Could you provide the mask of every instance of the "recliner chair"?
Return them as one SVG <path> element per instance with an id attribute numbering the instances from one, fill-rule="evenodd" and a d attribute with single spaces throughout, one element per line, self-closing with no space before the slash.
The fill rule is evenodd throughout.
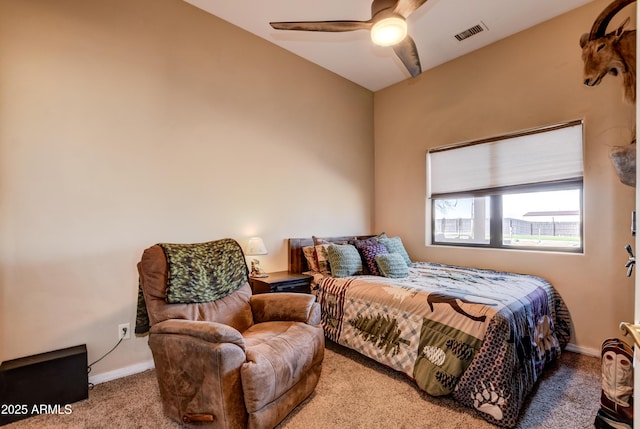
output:
<path id="1" fill-rule="evenodd" d="M 324 353 L 324 336 L 320 318 L 320 309 L 312 294 L 280 293 L 252 295 L 248 280 L 248 272 L 241 247 L 234 240 L 226 239 L 194 245 L 180 245 L 181 258 L 172 259 L 165 246 L 155 245 L 145 250 L 138 265 L 140 284 L 149 323 L 149 343 L 153 356 L 165 414 L 191 427 L 224 428 L 273 428 L 312 393 L 319 379 Z M 188 283 L 208 270 L 208 288 L 215 288 L 232 276 L 240 287 L 215 301 L 168 303 L 168 284 L 181 282 L 172 270 L 180 268 L 177 264 L 193 264 L 206 266 L 193 269 Z M 192 301 L 200 301 L 209 290 L 196 292 Z M 190 249 L 190 246 L 213 245 L 212 250 Z M 193 284 L 182 284 L 186 287 L 186 295 L 193 292 Z"/>

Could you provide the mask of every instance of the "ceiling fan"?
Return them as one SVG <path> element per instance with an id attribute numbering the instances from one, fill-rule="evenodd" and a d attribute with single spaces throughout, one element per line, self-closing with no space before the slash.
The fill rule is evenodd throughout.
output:
<path id="1" fill-rule="evenodd" d="M 412 77 L 419 75 L 422 70 L 416 46 L 413 40 L 407 33 L 406 19 L 423 4 L 428 0 L 373 0 L 371 7 L 371 19 L 367 21 L 350 21 L 346 20 L 336 21 L 277 22 L 269 22 L 274 29 L 285 30 L 334 32 L 342 32 L 358 30 L 370 30 L 372 41 L 376 44 L 382 46 L 391 46 L 396 54 L 405 66 Z"/>

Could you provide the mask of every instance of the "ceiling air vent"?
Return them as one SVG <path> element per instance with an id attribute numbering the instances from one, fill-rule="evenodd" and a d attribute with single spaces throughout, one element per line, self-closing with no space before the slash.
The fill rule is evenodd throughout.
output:
<path id="1" fill-rule="evenodd" d="M 468 38 L 473 36 L 485 30 L 486 28 L 484 25 L 478 24 L 474 26 L 455 35 L 454 37 L 459 41 L 461 41 Z"/>

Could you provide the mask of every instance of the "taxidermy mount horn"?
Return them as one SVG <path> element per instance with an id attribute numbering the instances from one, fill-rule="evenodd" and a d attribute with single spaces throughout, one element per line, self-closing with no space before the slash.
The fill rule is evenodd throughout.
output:
<path id="1" fill-rule="evenodd" d="M 373 42 L 381 46 L 391 46 L 412 77 L 419 75 L 422 71 L 417 49 L 413 40 L 407 33 L 406 19 L 423 4 L 428 0 L 373 0 L 371 7 L 371 19 L 366 21 L 314 21 L 292 22 L 269 22 L 272 27 L 279 30 L 314 31 L 323 32 L 342 32 L 360 30 L 370 30 Z"/>
<path id="2" fill-rule="evenodd" d="M 636 93 L 636 30 L 623 30 L 630 19 L 625 20 L 615 31 L 606 34 L 607 27 L 613 17 L 622 9 L 637 0 L 615 0 L 603 10 L 593 23 L 590 33 L 583 34 L 580 39 L 580 45 L 582 49 L 582 57 L 584 64 L 584 84 L 588 86 L 597 86 L 606 74 L 611 74 L 616 77 L 619 73 L 623 77 L 624 97 L 627 102 L 635 103 Z"/>
<path id="3" fill-rule="evenodd" d="M 614 76 L 621 75 L 623 79 L 624 100 L 635 105 L 636 97 L 636 30 L 623 30 L 629 21 L 628 17 L 614 32 L 606 33 L 607 27 L 613 17 L 625 7 L 637 0 L 613 0 L 599 15 L 594 22 L 589 33 L 583 34 L 580 39 L 580 43 L 584 65 L 584 84 L 591 87 L 599 84 L 604 76 L 610 73 Z M 636 186 L 636 140 L 633 136 L 631 143 L 623 146 L 614 146 L 610 149 L 609 156 L 619 179 L 623 184 L 634 187 Z M 635 123 L 632 129 L 635 136 Z"/>

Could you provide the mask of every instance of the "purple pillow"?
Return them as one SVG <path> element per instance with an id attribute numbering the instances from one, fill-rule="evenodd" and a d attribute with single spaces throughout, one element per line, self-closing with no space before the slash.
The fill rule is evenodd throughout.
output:
<path id="1" fill-rule="evenodd" d="M 389 254 L 388 249 L 382 243 L 376 243 L 372 244 L 365 245 L 359 248 L 359 250 L 365 263 L 365 265 L 371 275 L 379 276 L 380 274 L 375 258 L 376 255 L 383 254 Z"/>

